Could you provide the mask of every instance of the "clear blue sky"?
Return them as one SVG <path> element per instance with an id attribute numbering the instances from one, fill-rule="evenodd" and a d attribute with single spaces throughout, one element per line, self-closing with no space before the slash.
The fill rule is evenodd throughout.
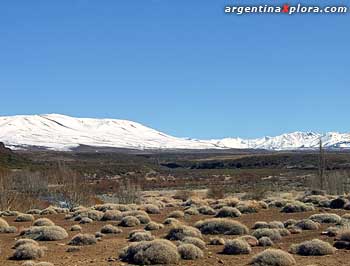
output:
<path id="1" fill-rule="evenodd" d="M 177 136 L 203 138 L 216 138 L 229 136 L 256 137 L 300 130 L 349 132 L 350 104 L 350 15 L 298 15 L 290 17 L 283 15 L 257 15 L 243 16 L 225 15 L 223 11 L 226 4 L 236 5 L 238 1 L 206 0 L 197 1 L 165 0 L 111 0 L 97 1 L 75 0 L 21 0 L 9 0 L 0 2 L 0 115 L 59 113 L 82 117 L 107 117 L 133 120 Z M 300 0 L 306 3 L 316 2 L 323 5 L 338 1 L 318 0 Z M 279 0 L 266 0 L 262 3 L 286 3 Z M 246 4 L 250 1 L 239 1 Z"/>

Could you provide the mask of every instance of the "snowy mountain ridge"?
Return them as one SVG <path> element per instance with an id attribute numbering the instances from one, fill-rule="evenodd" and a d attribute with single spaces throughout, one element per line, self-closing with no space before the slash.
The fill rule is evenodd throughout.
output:
<path id="1" fill-rule="evenodd" d="M 350 149 L 350 133 L 344 133 L 330 132 L 323 135 L 313 132 L 297 132 L 285 134 L 274 137 L 265 137 L 254 139 L 228 138 L 213 140 L 202 140 L 174 137 L 142 125 L 138 123 L 126 120 L 108 119 L 78 118 L 57 114 L 48 114 L 44 115 L 28 115 L 6 116 L 0 117 L 0 142 L 2 142 L 8 147 L 14 149 L 25 149 L 31 147 L 38 147 L 51 150 L 64 151 L 68 151 L 83 145 L 95 147 L 103 147 L 137 149 L 141 150 L 150 149 L 251 149 L 284 150 L 315 149 L 319 147 L 319 139 L 322 138 L 325 148 L 346 148 Z"/>

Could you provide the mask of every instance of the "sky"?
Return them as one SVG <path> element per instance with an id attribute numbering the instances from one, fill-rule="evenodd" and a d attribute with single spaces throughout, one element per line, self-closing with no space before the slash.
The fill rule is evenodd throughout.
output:
<path id="1" fill-rule="evenodd" d="M 57 113 L 80 117 L 112 118 L 133 120 L 172 135 L 182 137 L 204 138 L 241 137 L 250 138 L 296 131 L 310 131 L 325 132 L 330 131 L 349 132 L 350 102 L 350 39 L 349 30 L 350 14 L 340 15 L 228 15 L 223 12 L 226 5 L 250 4 L 283 4 L 287 1 L 273 0 L 255 1 L 226 0 L 177 1 L 169 0 L 112 0 L 96 1 L 74 0 L 6 0 L 0 2 L 0 115 L 37 114 Z M 300 0 L 305 4 L 341 4 L 334 1 L 322 0 Z"/>

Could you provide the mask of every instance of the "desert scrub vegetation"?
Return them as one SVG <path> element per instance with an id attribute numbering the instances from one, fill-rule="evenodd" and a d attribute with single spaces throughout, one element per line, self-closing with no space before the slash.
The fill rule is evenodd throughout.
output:
<path id="1" fill-rule="evenodd" d="M 210 206 L 204 205 L 206 206 L 202 206 L 198 208 L 199 213 L 205 215 L 216 215 L 216 211 L 212 208 Z"/>
<path id="2" fill-rule="evenodd" d="M 33 226 L 53 226 L 55 225 L 54 222 L 53 223 L 50 219 L 46 218 L 40 218 L 36 220 L 35 220 L 33 224 Z"/>
<path id="3" fill-rule="evenodd" d="M 195 192 L 190 190 L 177 190 L 174 196 L 173 197 L 174 199 L 183 200 L 181 201 L 186 201 L 194 196 L 195 196 Z"/>
<path id="4" fill-rule="evenodd" d="M 15 222 L 31 222 L 35 220 L 33 219 L 35 219 L 33 215 L 29 214 L 20 214 L 16 217 Z"/>
<path id="5" fill-rule="evenodd" d="M 240 211 L 237 208 L 233 207 L 224 207 L 220 209 L 219 209 L 216 215 L 216 217 L 222 218 L 229 217 L 233 218 L 236 217 L 240 217 L 242 215 Z"/>
<path id="6" fill-rule="evenodd" d="M 148 204 L 144 205 L 144 210 L 149 214 L 160 214 L 160 210 L 159 207 L 153 204 Z"/>
<path id="7" fill-rule="evenodd" d="M 170 225 L 175 226 L 183 224 L 178 220 L 175 218 L 166 218 L 163 222 L 164 225 Z"/>
<path id="8" fill-rule="evenodd" d="M 165 225 L 154 222 L 149 222 L 145 227 L 144 229 L 148 231 L 153 231 L 158 230 L 164 228 L 164 226 Z"/>
<path id="9" fill-rule="evenodd" d="M 258 242 L 257 238 L 253 237 L 255 236 L 249 235 L 245 235 L 241 236 L 237 239 L 241 239 L 247 242 L 251 247 L 258 246 Z"/>
<path id="10" fill-rule="evenodd" d="M 201 233 L 197 228 L 190 226 L 185 225 L 181 225 L 170 229 L 168 233 L 165 238 L 169 240 L 182 240 L 186 237 L 193 237 L 202 238 L 202 234 Z"/>
<path id="11" fill-rule="evenodd" d="M 314 239 L 312 240 L 303 242 L 299 244 L 295 244 L 290 247 L 290 251 L 291 253 L 300 255 L 305 256 L 321 256 L 333 254 L 335 252 L 335 248 L 331 246 L 328 242 L 322 241 L 318 239 Z"/>
<path id="12" fill-rule="evenodd" d="M 91 234 L 78 234 L 73 237 L 68 244 L 68 245 L 79 246 L 92 245 L 97 243 L 97 240 L 95 236 Z"/>
<path id="13" fill-rule="evenodd" d="M 193 207 L 188 207 L 184 210 L 184 214 L 187 215 L 199 215 L 199 210 L 198 212 L 197 208 Z"/>
<path id="14" fill-rule="evenodd" d="M 269 246 L 273 246 L 274 244 L 272 240 L 268 237 L 261 237 L 258 241 L 259 246 L 263 246 L 264 247 Z"/>
<path id="15" fill-rule="evenodd" d="M 215 238 L 210 238 L 209 243 L 209 245 L 224 245 L 225 243 L 225 239 L 223 238 L 217 237 L 213 237 Z"/>
<path id="16" fill-rule="evenodd" d="M 27 243 L 25 244 L 19 245 L 15 250 L 14 254 L 12 255 L 11 259 L 16 260 L 29 260 L 38 259 L 44 256 L 44 248 L 39 246 L 39 245 L 31 243 Z"/>
<path id="17" fill-rule="evenodd" d="M 70 231 L 82 231 L 82 227 L 79 225 L 72 225 L 70 229 Z"/>
<path id="18" fill-rule="evenodd" d="M 133 227 L 137 226 L 141 224 L 138 218 L 137 218 L 133 216 L 127 216 L 123 217 L 119 225 L 125 227 Z"/>
<path id="19" fill-rule="evenodd" d="M 175 210 L 177 211 L 173 211 L 169 213 L 167 217 L 170 218 L 177 218 L 175 219 L 183 218 L 184 216 L 184 212 L 179 210 Z"/>
<path id="20" fill-rule="evenodd" d="M 236 239 L 232 240 L 228 240 L 224 245 L 223 252 L 223 254 L 233 255 L 246 254 L 250 254 L 252 250 L 250 246 L 247 242 L 242 239 Z"/>
<path id="21" fill-rule="evenodd" d="M 20 232 L 20 235 L 29 238 L 39 241 L 57 241 L 62 240 L 68 237 L 68 234 L 64 228 L 57 226 L 32 226 L 34 227 L 27 228 Z"/>
<path id="22" fill-rule="evenodd" d="M 103 221 L 119 221 L 123 218 L 122 213 L 121 211 L 117 210 L 109 210 L 105 211 L 102 218 L 100 219 Z"/>
<path id="23" fill-rule="evenodd" d="M 155 239 L 157 240 L 136 243 L 132 244 L 124 249 L 120 255 L 121 260 L 126 262 L 141 265 L 162 265 L 177 264 L 180 258 L 178 253 L 177 248 L 174 244 L 167 240 L 161 239 Z"/>
<path id="24" fill-rule="evenodd" d="M 281 212 L 286 213 L 293 213 L 302 212 L 313 211 L 314 209 L 314 207 L 312 205 L 303 203 L 304 202 L 297 201 L 293 201 L 288 203 L 281 209 Z"/>
<path id="25" fill-rule="evenodd" d="M 282 237 L 280 231 L 277 229 L 263 228 L 259 228 L 261 229 L 255 229 L 257 230 L 253 231 L 252 235 L 258 239 L 262 238 L 263 237 L 268 237 L 272 240 L 274 241 L 278 241 L 282 239 Z"/>
<path id="26" fill-rule="evenodd" d="M 13 247 L 15 249 L 21 245 L 27 244 L 38 245 L 39 247 L 39 243 L 32 239 L 22 238 L 24 239 L 20 239 L 16 240 L 16 241 Z"/>
<path id="27" fill-rule="evenodd" d="M 212 219 L 201 220 L 203 221 L 198 221 L 195 225 L 195 227 L 199 229 L 203 234 L 218 234 L 237 235 L 241 235 L 248 234 L 249 230 L 246 226 L 239 222 L 226 218 L 210 218 Z"/>
<path id="28" fill-rule="evenodd" d="M 53 266 L 55 265 L 49 262 L 39 262 L 37 263 L 33 261 L 28 261 L 24 262 L 21 266 Z"/>
<path id="29" fill-rule="evenodd" d="M 148 231 L 134 231 L 136 232 L 131 232 L 129 235 L 129 241 L 132 242 L 150 241 L 154 240 L 156 238 Z"/>
<path id="30" fill-rule="evenodd" d="M 276 249 L 268 249 L 264 251 L 260 253 L 259 253 L 253 257 L 250 263 L 250 265 L 255 266 L 295 266 L 296 262 L 292 255 L 282 250 Z"/>
<path id="31" fill-rule="evenodd" d="M 108 224 L 104 225 L 101 229 L 100 232 L 104 234 L 117 234 L 122 233 L 122 230 L 119 228 L 115 226 L 110 224 Z"/>
<path id="32" fill-rule="evenodd" d="M 320 226 L 319 223 L 312 221 L 314 220 L 308 219 L 304 219 L 299 221 L 294 225 L 294 226 L 299 228 L 303 230 L 318 230 Z"/>
<path id="33" fill-rule="evenodd" d="M 196 246 L 192 244 L 188 243 L 183 243 L 178 246 L 178 252 L 180 255 L 182 259 L 189 260 L 195 260 L 201 258 L 203 258 L 204 255 L 202 250 Z"/>
<path id="34" fill-rule="evenodd" d="M 182 239 L 182 243 L 188 244 L 192 244 L 196 246 L 201 249 L 205 249 L 206 245 L 204 241 L 202 239 L 195 237 L 185 237 Z"/>
<path id="35" fill-rule="evenodd" d="M 331 213 L 321 213 L 319 214 L 315 214 L 310 216 L 309 219 L 310 219 L 315 222 L 322 223 L 339 223 L 341 221 L 341 217 L 339 215 Z"/>

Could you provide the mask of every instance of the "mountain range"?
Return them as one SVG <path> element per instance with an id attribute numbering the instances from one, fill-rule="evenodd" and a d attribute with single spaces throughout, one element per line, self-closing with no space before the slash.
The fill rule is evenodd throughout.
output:
<path id="1" fill-rule="evenodd" d="M 15 149 L 28 149 L 35 148 L 62 151 L 66 151 L 73 150 L 81 146 L 120 148 L 141 150 L 154 149 L 166 150 L 171 149 L 253 149 L 280 150 L 294 150 L 317 149 L 321 137 L 324 147 L 331 149 L 350 149 L 350 133 L 343 133 L 331 132 L 324 134 L 312 132 L 295 132 L 273 137 L 265 137 L 254 139 L 230 138 L 220 139 L 202 140 L 187 138 L 178 138 L 158 131 L 138 123 L 126 120 L 108 119 L 78 118 L 57 114 L 48 114 L 44 115 L 26 115 L 6 116 L 0 117 L 0 142 L 3 142 L 8 148 Z"/>

